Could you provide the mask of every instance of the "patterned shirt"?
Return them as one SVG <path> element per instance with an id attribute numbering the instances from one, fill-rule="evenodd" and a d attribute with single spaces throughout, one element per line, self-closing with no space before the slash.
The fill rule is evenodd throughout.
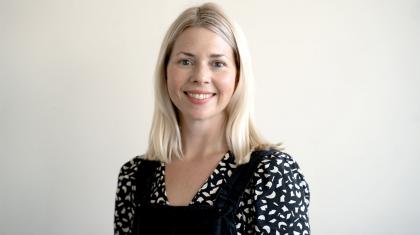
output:
<path id="1" fill-rule="evenodd" d="M 275 152 L 274 154 L 264 156 L 256 170 L 240 201 L 235 220 L 238 235 L 253 234 L 297 235 L 310 234 L 310 228 L 308 214 L 308 210 L 310 195 L 308 185 L 298 165 L 291 156 L 283 152 Z M 119 174 L 115 205 L 114 224 L 114 231 L 115 235 L 131 234 L 132 223 L 134 215 L 135 177 L 138 165 L 144 160 L 139 155 L 122 166 Z M 212 205 L 216 198 L 217 192 L 220 186 L 227 182 L 236 166 L 233 155 L 226 153 L 205 183 L 193 198 L 190 205 L 196 205 L 203 204 Z M 165 163 L 161 163 L 155 174 L 150 197 L 150 203 L 165 205 L 169 205 L 165 189 Z"/>

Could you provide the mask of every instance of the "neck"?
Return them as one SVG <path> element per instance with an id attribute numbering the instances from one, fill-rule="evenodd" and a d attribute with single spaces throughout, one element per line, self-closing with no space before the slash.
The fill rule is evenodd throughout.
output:
<path id="1" fill-rule="evenodd" d="M 191 160 L 203 158 L 207 158 L 213 156 L 219 156 L 227 151 L 228 147 L 225 135 L 226 124 L 226 120 L 224 115 L 219 115 L 213 119 L 207 120 L 195 120 L 193 121 L 181 119 L 180 125 L 183 151 L 183 155 L 184 160 Z"/>

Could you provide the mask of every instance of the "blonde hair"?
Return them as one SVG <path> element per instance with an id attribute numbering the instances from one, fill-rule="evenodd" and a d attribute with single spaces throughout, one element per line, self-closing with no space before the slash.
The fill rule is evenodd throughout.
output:
<path id="1" fill-rule="evenodd" d="M 253 109 L 253 75 L 250 57 L 244 36 L 238 26 L 214 3 L 206 3 L 200 6 L 189 8 L 182 12 L 172 24 L 166 34 L 162 43 L 155 71 L 155 106 L 152 125 L 150 132 L 148 149 L 145 155 L 146 159 L 169 162 L 173 155 L 179 158 L 183 157 L 181 137 L 176 108 L 171 101 L 168 93 L 166 81 L 166 67 L 175 42 L 179 35 L 188 28 L 193 27 L 202 27 L 211 31 L 217 34 L 225 40 L 231 47 L 235 55 L 238 81 L 235 91 L 226 109 L 227 119 L 225 134 L 229 149 L 235 157 L 235 163 L 240 164 L 248 162 L 252 151 L 256 150 L 267 149 L 271 147 L 281 150 L 280 144 L 270 144 L 264 140 L 255 128 L 252 117 Z"/>

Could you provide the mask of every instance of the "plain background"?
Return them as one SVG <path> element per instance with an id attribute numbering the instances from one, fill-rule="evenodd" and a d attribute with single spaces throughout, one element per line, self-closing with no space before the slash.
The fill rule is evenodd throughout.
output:
<path id="1" fill-rule="evenodd" d="M 420 202 L 420 159 L 420 2 L 407 0 L 284 1 L 223 1 L 222 6 L 242 27 L 247 37 L 253 58 L 256 81 L 256 123 L 266 137 L 275 142 L 281 141 L 303 170 L 311 189 L 310 217 L 313 234 L 370 234 L 420 234 Z M 80 0 L 76 1 L 50 0 L 30 1 L 0 0 L 0 235 L 31 234 L 71 235 L 78 234 L 112 234 L 114 204 L 117 176 L 120 166 L 131 158 L 145 151 L 153 107 L 152 74 L 163 35 L 169 25 L 182 10 L 197 3 L 193 1 Z"/>

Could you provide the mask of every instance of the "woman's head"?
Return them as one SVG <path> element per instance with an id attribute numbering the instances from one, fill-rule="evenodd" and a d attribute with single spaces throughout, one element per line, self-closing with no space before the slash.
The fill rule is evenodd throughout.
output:
<path id="1" fill-rule="evenodd" d="M 236 76 L 235 89 L 229 103 L 226 108 L 227 117 L 226 134 L 227 144 L 236 157 L 236 162 L 239 163 L 247 162 L 250 153 L 253 149 L 266 144 L 258 134 L 254 127 L 252 119 L 252 106 L 253 102 L 252 91 L 253 76 L 250 58 L 243 34 L 237 25 L 216 5 L 212 3 L 207 3 L 200 6 L 186 9 L 171 25 L 164 38 L 160 51 L 155 73 L 155 111 L 150 135 L 149 148 L 146 154 L 146 158 L 167 161 L 173 156 L 182 157 L 182 148 L 177 110 L 170 98 L 167 85 L 168 65 L 176 42 L 180 35 L 188 29 L 195 28 L 202 28 L 210 31 L 216 34 L 226 42 L 232 50 L 236 69 Z"/>
<path id="2" fill-rule="evenodd" d="M 213 127 L 216 123 L 223 124 L 226 120 L 226 108 L 230 101 L 235 89 L 236 81 L 236 66 L 234 52 L 228 43 L 222 38 L 215 33 L 202 27 L 189 27 L 180 34 L 176 40 L 166 67 L 166 79 L 167 89 L 172 102 L 176 108 L 179 124 L 182 128 L 185 123 L 192 123 L 196 121 L 203 123 L 207 120 L 211 122 Z"/>

